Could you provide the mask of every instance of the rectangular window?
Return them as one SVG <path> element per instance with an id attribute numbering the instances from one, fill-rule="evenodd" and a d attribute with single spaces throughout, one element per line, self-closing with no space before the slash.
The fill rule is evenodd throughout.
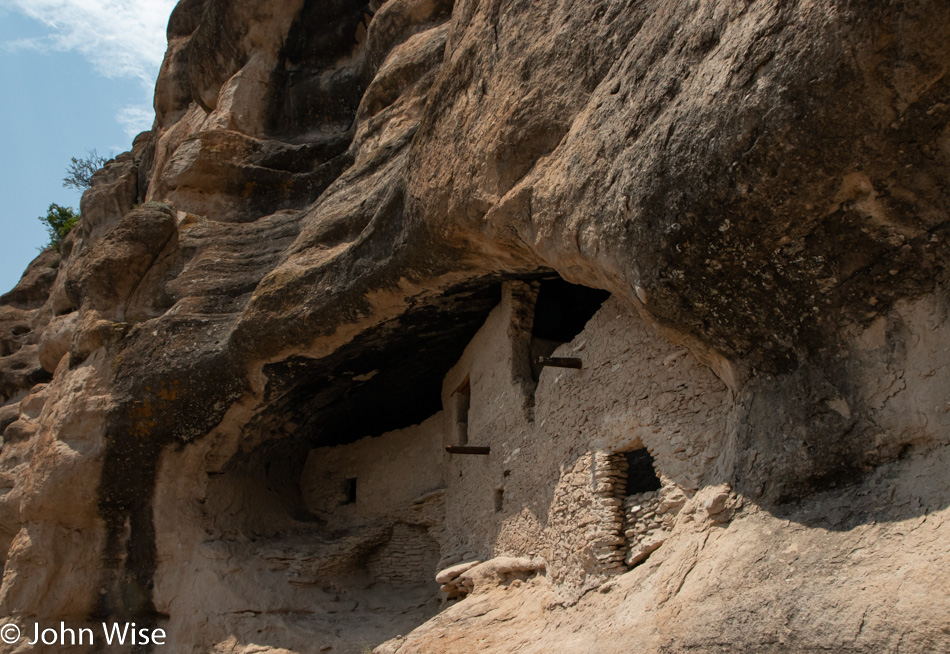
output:
<path id="1" fill-rule="evenodd" d="M 357 482 L 357 478 L 345 478 L 343 488 L 344 500 L 342 504 L 356 504 Z"/>
<path id="2" fill-rule="evenodd" d="M 468 444 L 469 428 L 469 415 L 471 403 L 471 389 L 470 378 L 466 377 L 463 383 L 454 393 L 455 401 L 455 444 L 459 446 L 464 446 Z"/>

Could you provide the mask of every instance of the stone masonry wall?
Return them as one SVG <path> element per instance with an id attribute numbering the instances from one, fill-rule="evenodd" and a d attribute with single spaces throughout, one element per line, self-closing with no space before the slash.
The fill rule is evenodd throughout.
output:
<path id="1" fill-rule="evenodd" d="M 676 518 L 688 499 L 685 493 L 675 486 L 667 484 L 657 491 L 649 491 L 630 495 L 623 499 L 624 531 L 627 553 L 624 562 L 629 568 L 642 562 L 666 540 L 675 525 Z"/>
<path id="2" fill-rule="evenodd" d="M 331 517 L 391 517 L 404 515 L 413 501 L 426 494 L 440 489 L 443 485 L 441 467 L 442 415 L 438 414 L 419 425 L 395 431 L 373 438 L 367 437 L 346 445 L 311 450 L 300 481 L 305 505 L 319 515 Z M 347 480 L 355 480 L 355 502 L 347 503 L 344 493 Z"/>
<path id="3" fill-rule="evenodd" d="M 623 490 L 626 484 L 627 462 L 623 455 L 613 455 L 602 452 L 595 452 L 592 457 L 591 484 L 594 496 L 593 505 L 597 518 L 588 531 L 593 552 L 600 566 L 607 570 L 619 569 L 624 565 L 626 540 L 624 534 Z"/>
<path id="4" fill-rule="evenodd" d="M 725 436 L 728 394 L 723 384 L 684 349 L 674 347 L 617 301 L 608 300 L 579 336 L 554 353 L 583 359 L 582 370 L 545 368 L 537 385 L 531 380 L 530 342 L 537 288 L 531 283 L 509 282 L 498 305 L 443 382 L 443 412 L 416 426 L 339 447 L 312 450 L 301 483 L 305 504 L 318 515 L 344 525 L 366 519 L 388 524 L 392 535 L 370 554 L 365 565 L 378 580 L 407 585 L 431 579 L 436 570 L 462 560 L 483 560 L 502 555 L 544 559 L 550 577 L 573 593 L 639 562 L 658 547 L 673 525 L 674 509 L 657 512 L 663 493 L 678 497 L 679 507 L 704 478 L 714 476 L 718 442 Z M 646 446 L 664 478 L 664 490 L 636 516 L 625 499 L 626 463 L 622 450 Z M 444 512 L 413 513 L 414 500 L 444 486 Z M 447 454 L 445 445 L 458 445 L 463 432 L 468 446 L 490 447 L 489 455 Z M 345 496 L 355 479 L 355 502 Z M 690 442 L 690 448 L 677 447 L 683 438 Z"/>
<path id="5" fill-rule="evenodd" d="M 435 540 L 425 526 L 398 522 L 393 527 L 392 533 L 386 544 L 370 555 L 367 566 L 373 577 L 380 581 L 400 586 L 415 586 L 431 581 L 440 557 L 440 549 L 439 542 Z"/>
<path id="6" fill-rule="evenodd" d="M 610 298 L 573 341 L 558 348 L 554 356 L 582 358 L 582 370 L 545 368 L 536 387 L 524 382 L 525 350 L 521 345 L 533 319 L 533 296 L 527 283 L 509 282 L 499 307 L 494 310 L 443 383 L 443 406 L 451 406 L 453 393 L 468 380 L 470 391 L 467 431 L 469 445 L 490 446 L 489 456 L 445 455 L 446 503 L 446 532 L 441 565 L 464 559 L 484 559 L 500 555 L 540 558 L 547 562 L 547 575 L 570 594 L 598 583 L 613 572 L 623 570 L 628 557 L 623 498 L 612 486 L 614 453 L 641 446 L 650 450 L 667 487 L 686 498 L 703 484 L 718 480 L 720 449 L 727 435 L 731 396 L 724 383 L 684 348 L 673 345 L 619 301 Z M 452 433 L 451 415 L 443 433 Z"/>
<path id="7" fill-rule="evenodd" d="M 444 517 L 440 448 L 442 441 L 442 414 L 437 414 L 422 424 L 337 447 L 319 448 L 311 451 L 301 479 L 301 487 L 305 504 L 318 515 L 328 520 L 328 527 L 383 532 L 379 543 L 367 554 L 360 565 L 378 581 L 399 586 L 420 586 L 432 583 L 440 556 Z"/>

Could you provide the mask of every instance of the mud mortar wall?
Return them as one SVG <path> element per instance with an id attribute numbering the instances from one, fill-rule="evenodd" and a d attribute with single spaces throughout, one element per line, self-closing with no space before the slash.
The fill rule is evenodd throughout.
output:
<path id="1" fill-rule="evenodd" d="M 334 652 L 356 652 L 402 634 L 379 652 L 627 651 L 633 641 L 647 652 L 950 652 L 949 598 L 933 589 L 947 575 L 950 437 L 950 276 L 950 5 L 944 0 L 533 2 L 510 0 L 181 0 L 170 22 L 168 51 L 156 87 L 154 128 L 93 177 L 78 228 L 32 263 L 15 289 L 0 298 L 0 548 L 3 558 L 0 613 L 27 628 L 31 619 L 80 624 L 100 615 L 166 626 L 176 653 Z M 378 490 L 408 503 L 359 516 L 360 483 L 350 515 L 327 515 L 298 483 L 309 451 L 404 427 L 437 412 L 419 455 L 446 490 L 416 497 L 413 474 Z M 486 324 L 501 283 L 552 276 L 614 294 L 584 331 L 554 354 L 583 359 L 581 370 L 544 369 L 537 384 L 529 363 L 534 286 L 511 283 Z M 440 610 L 431 583 L 403 586 L 435 557 L 433 544 L 416 537 L 420 524 L 440 546 L 440 561 L 505 554 L 542 558 L 547 574 L 516 580 L 491 597 Z M 649 448 L 663 483 L 652 519 L 653 498 L 619 524 L 616 492 L 598 488 L 618 451 Z M 423 410 L 378 428 L 345 429 L 386 401 Z M 630 564 L 655 535 L 666 539 L 645 564 L 616 575 L 626 538 Z M 443 453 L 464 435 L 467 446 L 491 447 L 488 456 Z M 515 556 L 492 570 L 529 569 Z M 557 594 L 577 604 L 548 612 Z"/>
<path id="2" fill-rule="evenodd" d="M 489 456 L 446 455 L 446 557 L 449 561 L 505 555 L 544 558 L 553 581 L 579 588 L 608 571 L 596 555 L 603 546 L 621 547 L 610 539 L 623 538 L 623 513 L 618 501 L 606 508 L 596 485 L 594 458 L 638 446 L 649 448 L 666 482 L 690 493 L 718 478 L 717 461 L 724 443 L 731 402 L 726 386 L 685 350 L 671 345 L 620 302 L 609 299 L 577 338 L 555 351 L 555 356 L 582 358 L 582 370 L 546 368 L 534 390 L 519 377 L 522 333 L 512 327 L 531 323 L 522 318 L 533 306 L 517 300 L 520 281 L 507 285 L 502 303 L 490 316 L 444 384 L 444 404 L 450 405 L 454 391 L 468 379 L 472 390 L 468 422 L 469 444 L 492 448 Z M 534 414 L 525 411 L 525 393 L 534 391 Z M 446 424 L 445 434 L 453 434 L 453 424 Z M 501 491 L 500 511 L 495 499 Z"/>
<path id="3" fill-rule="evenodd" d="M 398 516 L 404 514 L 413 501 L 443 487 L 442 459 L 441 454 L 443 415 L 439 413 L 419 425 L 373 438 L 367 437 L 347 445 L 311 450 L 300 481 L 305 505 L 317 514 L 328 518 L 359 517 L 369 518 Z M 347 480 L 356 480 L 355 502 L 349 502 L 343 495 Z"/>
<path id="4" fill-rule="evenodd" d="M 305 505 L 332 528 L 360 527 L 364 523 L 374 526 L 383 525 L 388 534 L 361 562 L 372 577 L 382 582 L 403 586 L 432 586 L 440 557 L 444 518 L 443 486 L 441 449 L 443 416 L 439 413 L 419 425 L 337 447 L 315 449 L 310 452 L 300 482 Z"/>

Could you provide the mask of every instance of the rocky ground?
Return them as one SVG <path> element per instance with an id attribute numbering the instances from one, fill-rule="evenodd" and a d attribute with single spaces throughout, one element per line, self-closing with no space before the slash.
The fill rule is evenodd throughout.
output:
<path id="1" fill-rule="evenodd" d="M 17 620 L 84 621 L 103 616 L 171 626 L 175 652 L 278 652 L 256 643 L 260 633 L 286 633 L 294 651 L 312 651 L 315 633 L 327 633 L 336 651 L 359 651 L 401 633 L 378 651 L 927 652 L 949 650 L 946 448 L 950 445 L 950 324 L 947 319 L 950 140 L 950 7 L 939 0 L 547 2 L 508 0 L 180 0 L 168 26 L 169 48 L 156 89 L 154 127 L 96 175 L 82 202 L 82 221 L 58 251 L 44 251 L 0 302 L 0 552 L 5 552 L 0 612 Z M 735 405 L 718 475 L 743 502 L 731 523 L 683 519 L 646 563 L 576 600 L 542 576 L 484 586 L 408 634 L 439 607 L 382 596 L 378 612 L 411 617 L 340 634 L 296 611 L 301 597 L 248 543 L 320 534 L 294 488 L 309 449 L 419 423 L 438 409 L 426 398 L 498 301 L 501 281 L 556 273 L 570 282 L 604 290 L 716 373 Z M 202 596 L 201 570 L 261 589 L 261 608 L 241 607 L 227 588 Z M 704 488 L 682 510 L 701 517 Z M 202 549 L 206 540 L 233 544 L 227 551 Z M 340 608 L 331 592 L 318 606 Z"/>

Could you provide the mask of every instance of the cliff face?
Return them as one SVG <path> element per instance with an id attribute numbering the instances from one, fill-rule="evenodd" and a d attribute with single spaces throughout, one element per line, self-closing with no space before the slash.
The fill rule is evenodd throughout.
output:
<path id="1" fill-rule="evenodd" d="M 938 0 L 549 2 L 502 0 L 181 0 L 168 25 L 169 47 L 156 89 L 154 127 L 96 175 L 82 202 L 82 222 L 58 252 L 44 252 L 0 303 L 2 613 L 24 626 L 120 619 L 165 628 L 175 652 L 356 651 L 379 645 L 379 652 L 556 651 L 783 651 L 926 652 L 950 650 L 950 597 L 937 581 L 947 577 L 950 503 L 950 331 L 947 284 L 950 147 L 950 7 Z M 634 489 L 632 470 L 644 449 L 656 470 L 656 488 Z M 485 564 L 439 576 L 453 605 L 440 605 L 436 572 L 473 558 Z M 581 369 L 538 368 L 536 356 L 580 359 Z M 444 446 L 489 448 L 488 455 L 446 454 Z"/>

